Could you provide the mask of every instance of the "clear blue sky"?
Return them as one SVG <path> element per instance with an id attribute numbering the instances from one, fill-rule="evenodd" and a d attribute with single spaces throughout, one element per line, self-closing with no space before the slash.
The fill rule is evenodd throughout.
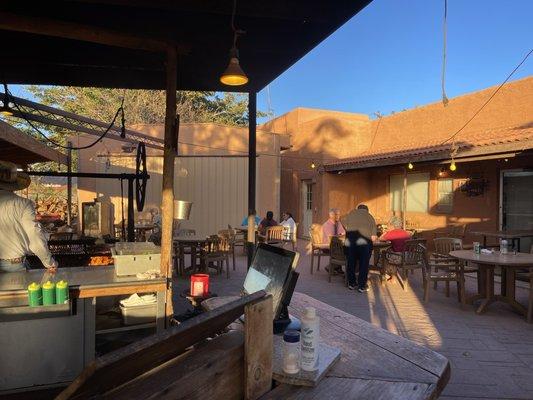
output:
<path id="1" fill-rule="evenodd" d="M 371 114 L 378 111 L 384 114 L 441 100 L 441 75 L 443 40 L 442 27 L 444 0 L 374 0 L 357 15 L 292 67 L 270 84 L 270 95 L 273 112 L 278 116 L 296 107 L 310 107 Z M 501 83 L 533 46 L 533 0 L 448 0 L 448 34 L 447 93 L 449 98 Z M 533 74 L 533 54 L 511 79 L 513 80 Z M 268 111 L 266 89 L 258 95 L 258 109 Z"/>

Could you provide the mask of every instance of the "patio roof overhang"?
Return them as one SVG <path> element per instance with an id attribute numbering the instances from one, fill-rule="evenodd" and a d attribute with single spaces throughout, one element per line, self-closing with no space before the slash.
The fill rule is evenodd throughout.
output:
<path id="1" fill-rule="evenodd" d="M 237 28 L 247 31 L 238 40 L 241 65 L 249 78 L 248 85 L 237 87 L 223 86 L 218 79 L 228 64 L 233 35 L 230 24 L 233 1 L 192 0 L 182 1 L 150 0 L 79 0 L 73 1 L 39 2 L 30 5 L 19 1 L 4 1 L 0 6 L 0 27 L 3 55 L 0 59 L 0 78 L 8 83 L 155 89 L 165 89 L 165 47 L 172 44 L 178 51 L 178 89 L 189 90 L 258 92 L 368 4 L 372 0 L 310 1 L 271 1 L 249 0 L 238 2 L 235 21 Z"/>
<path id="2" fill-rule="evenodd" d="M 391 149 L 387 151 L 364 152 L 360 156 L 323 163 L 324 171 L 333 173 L 342 171 L 359 170 L 391 166 L 406 165 L 410 163 L 433 163 L 438 164 L 451 162 L 453 147 L 451 143 L 438 144 L 429 144 L 411 148 Z M 533 126 L 502 129 L 490 134 L 500 133 L 498 139 L 489 138 L 488 140 L 480 142 L 470 142 L 464 141 L 456 142 L 457 154 L 453 157 L 456 162 L 463 162 L 499 158 L 507 158 L 533 153 Z M 518 130 L 511 135 L 510 131 Z"/>
<path id="3" fill-rule="evenodd" d="M 35 139 L 7 123 L 0 121 L 0 160 L 9 161 L 21 166 L 24 166 L 39 162 L 52 161 L 67 165 L 67 156 L 53 149 L 42 142 Z"/>

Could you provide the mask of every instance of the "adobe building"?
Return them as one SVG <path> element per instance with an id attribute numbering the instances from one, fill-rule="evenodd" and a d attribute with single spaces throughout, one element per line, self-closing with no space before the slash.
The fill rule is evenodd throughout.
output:
<path id="1" fill-rule="evenodd" d="M 301 224 L 300 234 L 305 236 L 311 223 L 321 223 L 326 220 L 329 208 L 337 207 L 343 215 L 359 203 L 366 203 L 379 223 L 387 223 L 393 214 L 405 219 L 406 227 L 428 234 L 451 225 L 466 226 L 466 241 L 480 240 L 468 232 L 477 230 L 520 229 L 533 229 L 533 76 L 507 83 L 465 128 L 460 129 L 480 108 L 496 90 L 497 86 L 451 99 L 446 107 L 440 102 L 371 120 L 367 115 L 299 108 L 262 125 L 263 129 L 291 136 L 291 149 L 283 152 L 281 170 L 281 208 L 291 212 Z M 529 251 L 530 241 L 522 239 L 521 251 Z M 453 160 L 456 171 L 449 170 Z M 407 199 L 404 205 L 404 189 Z M 413 169 L 407 168 L 411 162 Z"/>

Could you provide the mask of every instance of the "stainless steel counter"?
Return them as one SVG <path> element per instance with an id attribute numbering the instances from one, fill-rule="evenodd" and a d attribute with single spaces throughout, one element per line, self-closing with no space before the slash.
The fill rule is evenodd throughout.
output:
<path id="1" fill-rule="evenodd" d="M 57 273 L 52 275 L 44 270 L 34 270 L 12 273 L 0 273 L 0 295 L 4 292 L 26 291 L 29 284 L 33 282 L 41 283 L 51 279 L 55 281 L 64 280 L 68 282 L 70 289 L 87 289 L 113 287 L 130 286 L 133 284 L 160 284 L 166 282 L 165 278 L 161 278 L 145 280 L 139 279 L 135 276 L 117 277 L 114 270 L 114 266 L 100 266 L 98 267 L 85 267 L 63 268 L 59 269 Z"/>
<path id="2" fill-rule="evenodd" d="M 113 265 L 105 267 L 86 267 L 62 268 L 52 276 L 44 270 L 32 270 L 15 273 L 0 273 L 0 310 L 8 312 L 4 319 L 0 318 L 0 348 L 2 352 L 0 367 L 0 397 L 6 392 L 26 390 L 40 386 L 56 385 L 68 382 L 80 373 L 84 366 L 94 359 L 96 327 L 95 320 L 95 310 L 96 298 L 137 293 L 157 292 L 157 310 L 153 325 L 158 331 L 164 329 L 166 278 L 142 280 L 135 276 L 117 277 Z M 28 307 L 27 288 L 31 282 L 43 283 L 49 279 L 55 281 L 64 280 L 68 281 L 72 306 L 66 310 L 55 310 L 54 306 Z M 122 327 L 115 331 L 142 328 L 146 325 Z"/>

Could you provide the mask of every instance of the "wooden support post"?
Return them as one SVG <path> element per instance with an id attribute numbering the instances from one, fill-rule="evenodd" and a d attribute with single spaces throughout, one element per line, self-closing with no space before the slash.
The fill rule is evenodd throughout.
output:
<path id="1" fill-rule="evenodd" d="M 72 211 L 72 177 L 68 175 L 67 180 L 67 224 L 70 228 L 71 225 Z M 68 149 L 67 156 L 67 172 L 70 174 L 72 171 L 72 142 L 68 141 L 67 144 Z"/>
<path id="2" fill-rule="evenodd" d="M 403 183 L 402 198 L 402 223 L 403 229 L 406 229 L 406 222 L 407 202 L 407 170 L 405 167 L 404 169 Z"/>
<path id="3" fill-rule="evenodd" d="M 172 259 L 171 255 L 172 249 L 174 198 L 174 177 L 175 143 L 176 100 L 177 80 L 177 53 L 175 48 L 169 47 L 167 51 L 166 78 L 166 106 L 165 125 L 164 148 L 163 173 L 162 194 L 162 202 L 161 206 L 162 218 L 161 259 L 160 269 L 161 275 L 167 277 L 167 286 L 165 317 L 166 324 L 169 317 L 173 314 L 172 297 L 172 272 L 171 263 Z"/>
<path id="4" fill-rule="evenodd" d="M 273 307 L 272 296 L 269 295 L 263 298 L 245 306 L 245 368 L 244 373 L 245 385 L 244 392 L 246 400 L 255 400 L 271 390 L 272 382 L 273 350 Z"/>
<path id="5" fill-rule="evenodd" d="M 257 152 L 256 147 L 256 107 L 257 97 L 255 92 L 250 92 L 248 102 L 249 136 L 248 169 L 248 227 L 247 244 L 248 268 L 252 261 L 253 253 L 255 245 L 255 221 L 256 199 L 256 156 Z M 253 223 L 249 223 L 252 219 Z"/>

